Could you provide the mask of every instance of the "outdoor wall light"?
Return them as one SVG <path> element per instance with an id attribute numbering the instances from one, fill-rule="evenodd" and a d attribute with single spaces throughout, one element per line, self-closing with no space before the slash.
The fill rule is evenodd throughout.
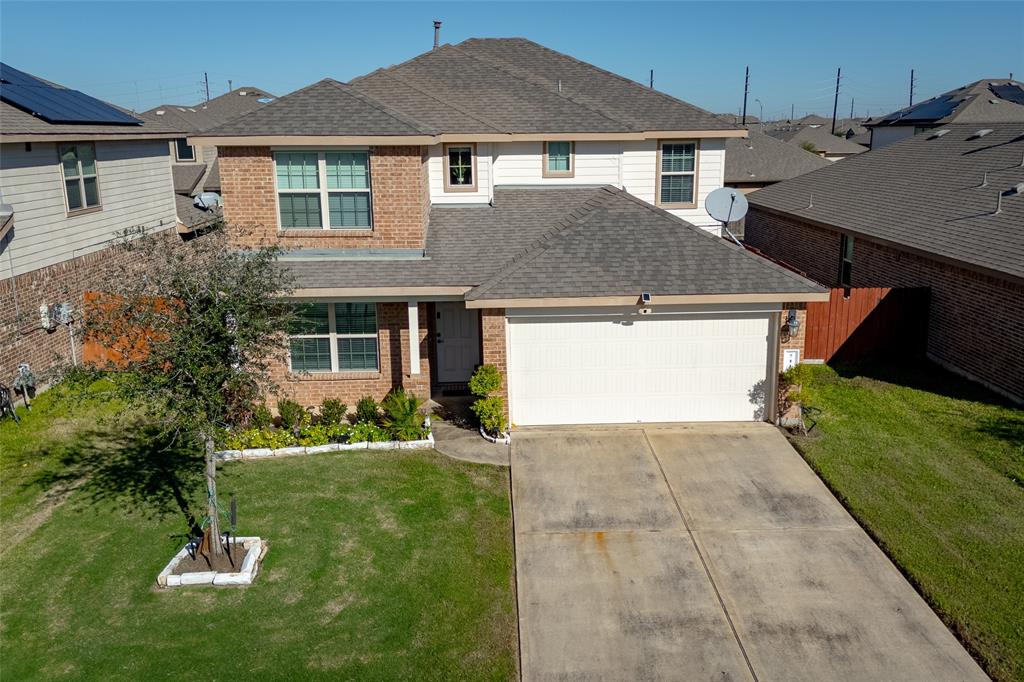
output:
<path id="1" fill-rule="evenodd" d="M 797 311 L 794 309 L 790 309 L 788 313 L 786 323 L 787 329 L 788 327 L 789 336 L 794 336 L 799 332 L 800 323 L 797 317 Z"/>

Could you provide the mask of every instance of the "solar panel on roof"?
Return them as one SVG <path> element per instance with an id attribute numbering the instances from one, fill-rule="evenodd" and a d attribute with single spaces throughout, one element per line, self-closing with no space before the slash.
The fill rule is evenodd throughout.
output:
<path id="1" fill-rule="evenodd" d="M 960 102 L 949 95 L 926 101 L 914 106 L 887 116 L 883 121 L 933 121 L 946 117 L 954 111 Z"/>
<path id="2" fill-rule="evenodd" d="M 50 123 L 82 123 L 140 125 L 141 121 L 100 100 L 75 90 L 56 87 L 21 71 L 0 63 L 0 100 L 19 108 Z"/>
<path id="3" fill-rule="evenodd" d="M 1024 105 L 1024 88 L 1018 85 L 1007 83 L 1008 84 L 998 85 L 990 84 L 989 89 L 1000 98 L 1019 105 Z"/>

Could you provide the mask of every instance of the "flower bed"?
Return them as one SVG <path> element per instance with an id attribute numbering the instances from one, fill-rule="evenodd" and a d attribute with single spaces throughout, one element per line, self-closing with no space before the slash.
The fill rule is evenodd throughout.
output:
<path id="1" fill-rule="evenodd" d="M 258 537 L 238 537 L 232 539 L 232 545 L 241 547 L 245 553 L 237 571 L 220 571 L 216 570 L 177 572 L 178 566 L 192 556 L 196 549 L 196 541 L 191 542 L 175 555 L 157 577 L 157 583 L 162 587 L 174 587 L 194 585 L 238 586 L 251 584 L 258 573 L 260 564 L 267 551 L 267 544 Z"/>
<path id="2" fill-rule="evenodd" d="M 354 450 L 375 449 L 426 449 L 433 448 L 435 442 L 432 432 L 428 432 L 426 438 L 412 441 L 391 440 L 383 441 L 365 441 L 338 443 L 338 442 L 312 446 L 292 446 L 272 449 L 268 448 L 251 448 L 231 450 L 222 450 L 215 453 L 215 457 L 221 460 L 226 461 L 312 454 Z"/>

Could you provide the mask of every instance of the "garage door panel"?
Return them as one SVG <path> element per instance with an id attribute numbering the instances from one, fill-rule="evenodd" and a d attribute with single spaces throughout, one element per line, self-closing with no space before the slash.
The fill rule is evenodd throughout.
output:
<path id="1" fill-rule="evenodd" d="M 764 401 L 758 398 L 766 379 L 768 319 L 766 313 L 735 316 L 640 318 L 627 325 L 612 319 L 531 318 L 510 320 L 510 396 L 513 422 L 520 425 L 571 423 L 618 423 L 668 421 L 712 421 L 761 419 Z"/>

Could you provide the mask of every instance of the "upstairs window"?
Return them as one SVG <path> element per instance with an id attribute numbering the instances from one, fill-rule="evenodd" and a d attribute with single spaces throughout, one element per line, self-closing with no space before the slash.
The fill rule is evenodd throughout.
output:
<path id="1" fill-rule="evenodd" d="M 544 143 L 543 177 L 574 177 L 574 142 L 561 141 L 563 142 L 548 142 Z"/>
<path id="2" fill-rule="evenodd" d="M 376 307 L 374 303 L 317 303 L 297 304 L 295 311 L 296 315 L 289 333 L 290 369 L 295 372 L 312 372 L 378 371 L 379 365 Z"/>
<path id="3" fill-rule="evenodd" d="M 696 206 L 696 181 L 697 147 L 696 142 L 673 141 L 660 143 L 658 158 L 658 187 L 657 191 L 658 205 L 664 207 L 691 208 Z"/>
<path id="4" fill-rule="evenodd" d="M 372 206 L 369 151 L 344 151 L 304 152 L 276 152 L 275 157 L 276 175 L 281 229 L 372 229 Z"/>
<path id="5" fill-rule="evenodd" d="M 195 161 L 195 150 L 193 146 L 188 144 L 186 138 L 177 138 L 175 141 L 175 147 L 176 159 L 179 161 Z"/>
<path id="6" fill-rule="evenodd" d="M 851 288 L 852 284 L 853 237 L 842 233 L 840 243 L 840 263 L 839 282 L 840 286 L 847 290 Z"/>
<path id="7" fill-rule="evenodd" d="M 475 144 L 449 144 L 444 146 L 445 158 L 445 191 L 476 191 L 475 154 Z"/>
<path id="8" fill-rule="evenodd" d="M 59 152 L 64 183 L 67 212 L 73 212 L 96 208 L 100 206 L 95 147 L 92 143 L 78 143 L 59 146 Z"/>

